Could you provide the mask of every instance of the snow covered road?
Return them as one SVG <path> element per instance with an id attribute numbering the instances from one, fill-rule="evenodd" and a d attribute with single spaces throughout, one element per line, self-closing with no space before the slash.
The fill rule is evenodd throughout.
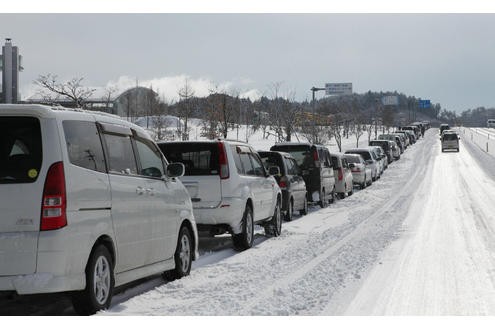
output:
<path id="1" fill-rule="evenodd" d="M 404 236 L 388 248 L 381 257 L 381 265 L 375 266 L 359 291 L 344 313 L 351 315 L 359 314 L 394 315 L 495 315 L 495 201 L 495 182 L 481 169 L 463 143 L 459 153 L 441 153 L 437 143 L 430 161 L 431 169 L 414 195 L 415 199 L 404 222 Z"/>
<path id="2" fill-rule="evenodd" d="M 333 314 L 353 293 L 365 274 L 374 266 L 383 250 L 401 235 L 404 219 L 421 207 L 411 205 L 415 202 L 425 203 L 429 195 L 422 190 L 429 187 L 427 181 L 432 172 L 432 160 L 438 153 L 436 130 L 430 130 L 427 137 L 404 153 L 401 160 L 391 165 L 382 178 L 370 187 L 325 209 L 316 211 L 309 215 L 283 225 L 283 234 L 280 238 L 264 239 L 252 249 L 194 269 L 189 277 L 157 287 L 153 290 L 114 306 L 104 314 L 155 315 L 302 315 Z"/>

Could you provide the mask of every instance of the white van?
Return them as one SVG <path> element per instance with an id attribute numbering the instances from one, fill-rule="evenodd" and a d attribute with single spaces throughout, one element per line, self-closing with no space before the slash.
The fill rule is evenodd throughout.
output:
<path id="1" fill-rule="evenodd" d="M 168 164 L 156 145 L 144 130 L 113 115 L 37 105 L 0 105 L 0 291 L 12 291 L 23 294 L 71 292 L 74 308 L 79 314 L 91 314 L 109 306 L 114 287 L 154 274 L 163 272 L 167 278 L 179 278 L 189 273 L 192 260 L 197 257 L 197 232 L 191 204 L 186 190 L 178 178 L 185 170 L 181 163 Z"/>

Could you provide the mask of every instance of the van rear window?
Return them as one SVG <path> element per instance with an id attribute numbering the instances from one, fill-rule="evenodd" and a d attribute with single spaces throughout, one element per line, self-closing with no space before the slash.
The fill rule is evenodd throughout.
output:
<path id="1" fill-rule="evenodd" d="M 0 184 L 17 183 L 31 183 L 37 180 L 41 166 L 42 160 L 42 148 L 40 122 L 37 118 L 29 117 L 0 117 Z"/>
<path id="2" fill-rule="evenodd" d="M 300 167 L 305 167 L 314 166 L 313 157 L 311 153 L 311 147 L 307 145 L 275 145 L 270 148 L 271 151 L 277 151 L 286 152 L 292 155 L 292 156 Z"/>
<path id="3" fill-rule="evenodd" d="M 218 143 L 163 143 L 158 146 L 165 156 L 168 162 L 172 163 L 177 162 L 183 163 L 185 167 L 185 176 L 194 176 L 217 175 L 219 174 L 219 166 Z"/>
<path id="4" fill-rule="evenodd" d="M 447 135 L 447 133 L 443 135 L 443 140 L 450 141 L 454 140 L 458 140 L 458 138 L 457 134 L 452 133 L 448 133 Z"/>

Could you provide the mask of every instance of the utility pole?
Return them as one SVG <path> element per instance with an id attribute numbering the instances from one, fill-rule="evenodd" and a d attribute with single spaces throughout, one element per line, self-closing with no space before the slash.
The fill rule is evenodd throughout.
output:
<path id="1" fill-rule="evenodd" d="M 315 106 L 315 92 L 318 91 L 326 90 L 326 88 L 317 88 L 313 86 L 310 90 L 312 91 L 312 106 L 313 124 L 312 130 L 313 136 L 313 142 L 316 143 L 317 143 L 316 129 L 316 125 Z"/>

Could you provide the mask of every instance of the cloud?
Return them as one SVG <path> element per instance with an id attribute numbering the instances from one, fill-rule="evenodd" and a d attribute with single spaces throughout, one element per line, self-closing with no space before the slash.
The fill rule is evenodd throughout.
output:
<path id="1" fill-rule="evenodd" d="M 160 77 L 144 80 L 136 80 L 136 78 L 128 76 L 121 76 L 115 80 L 111 80 L 104 86 L 90 86 L 96 90 L 92 98 L 101 98 L 105 94 L 104 90 L 111 87 L 116 89 L 115 96 L 137 85 L 139 86 L 151 88 L 159 95 L 162 100 L 171 103 L 178 101 L 179 99 L 178 91 L 185 85 L 186 79 L 195 96 L 200 97 L 208 96 L 212 92 L 227 92 L 238 93 L 241 98 L 247 98 L 254 100 L 261 98 L 261 92 L 257 89 L 248 87 L 254 83 L 252 80 L 245 78 L 236 79 L 232 81 L 216 82 L 209 78 L 203 77 L 193 77 L 183 74 L 181 75 Z M 37 92 L 40 88 L 33 83 L 22 86 L 21 91 L 22 99 L 33 98 L 37 98 Z"/>
<path id="2" fill-rule="evenodd" d="M 207 96 L 212 92 L 237 92 L 243 97 L 248 97 L 252 100 L 258 99 L 261 94 L 257 89 L 251 89 L 247 91 L 239 91 L 237 90 L 246 90 L 245 86 L 253 81 L 246 79 L 242 79 L 231 81 L 226 81 L 218 83 L 208 78 L 202 77 L 197 78 L 182 74 L 184 75 L 153 78 L 146 80 L 140 80 L 136 81 L 136 79 L 128 76 L 122 76 L 117 79 L 108 82 L 106 87 L 116 87 L 119 93 L 124 91 L 137 85 L 145 87 L 152 88 L 157 92 L 162 100 L 170 102 L 175 102 L 179 100 L 178 91 L 185 86 L 186 81 L 194 93 L 194 96 L 201 97 Z"/>

